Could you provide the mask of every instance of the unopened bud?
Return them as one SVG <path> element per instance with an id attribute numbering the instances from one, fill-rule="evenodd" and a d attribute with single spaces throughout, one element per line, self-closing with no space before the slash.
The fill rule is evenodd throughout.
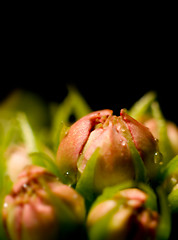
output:
<path id="1" fill-rule="evenodd" d="M 57 164 L 60 170 L 65 176 L 69 178 L 71 184 L 75 184 L 77 180 L 83 173 L 88 161 L 97 148 L 100 149 L 95 170 L 95 175 L 94 179 L 96 192 L 101 192 L 104 187 L 109 186 L 128 180 L 135 178 L 135 168 L 131 149 L 128 138 L 131 138 L 132 144 L 140 156 L 148 171 L 148 176 L 153 177 L 156 173 L 157 168 L 154 161 L 154 156 L 157 151 L 157 143 L 149 129 L 135 120 L 126 113 L 126 111 L 122 110 L 119 117 L 112 115 L 112 110 L 103 110 L 90 113 L 73 124 L 62 140 L 59 146 L 57 156 Z"/>
<path id="2" fill-rule="evenodd" d="M 56 239 L 59 234 L 63 236 L 62 234 L 77 225 L 83 223 L 85 216 L 85 207 L 83 198 L 72 188 L 59 182 L 55 176 L 45 170 L 44 168 L 35 166 L 29 166 L 19 175 L 18 179 L 14 185 L 10 194 L 5 197 L 4 204 L 3 215 L 4 223 L 7 233 L 12 240 L 28 240 L 32 239 L 36 240 L 47 239 Z"/>
<path id="3" fill-rule="evenodd" d="M 121 239 L 119 240 L 132 239 L 136 239 L 140 240 L 145 239 L 155 239 L 158 222 L 159 218 L 157 212 L 150 209 L 145 205 L 147 198 L 147 193 L 135 188 L 131 188 L 119 191 L 110 199 L 108 199 L 97 204 L 94 203 L 94 207 L 92 207 L 88 215 L 87 221 L 87 225 L 89 233 L 89 238 L 97 240 L 101 239 L 112 240 Z"/>

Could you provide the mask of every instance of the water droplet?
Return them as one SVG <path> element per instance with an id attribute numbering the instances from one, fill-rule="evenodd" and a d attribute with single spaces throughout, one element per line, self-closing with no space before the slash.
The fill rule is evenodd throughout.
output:
<path id="1" fill-rule="evenodd" d="M 23 188 L 27 189 L 26 188 L 29 186 L 27 184 L 23 184 Z"/>
<path id="2" fill-rule="evenodd" d="M 171 183 L 173 186 L 177 184 L 178 180 L 174 177 L 172 177 L 170 181 L 171 181 Z"/>
<path id="3" fill-rule="evenodd" d="M 68 171 L 66 171 L 65 174 L 66 179 L 70 180 L 71 176 L 71 173 Z"/>
<path id="4" fill-rule="evenodd" d="M 122 141 L 121 145 L 124 146 L 126 145 L 126 142 L 124 141 Z"/>
<path id="5" fill-rule="evenodd" d="M 23 190 L 26 191 L 28 190 L 28 186 L 25 182 L 22 187 Z"/>
<path id="6" fill-rule="evenodd" d="M 67 129 L 64 134 L 65 134 L 65 137 L 67 135 L 69 130 Z"/>
<path id="7" fill-rule="evenodd" d="M 6 201 L 3 206 L 5 208 L 9 207 L 8 206 L 8 203 Z"/>
<path id="8" fill-rule="evenodd" d="M 65 176 L 69 176 L 70 174 L 68 170 L 65 174 Z"/>
<path id="9" fill-rule="evenodd" d="M 163 160 L 162 154 L 159 152 L 155 152 L 154 157 L 154 163 L 157 164 L 162 165 L 163 163 L 162 159 Z"/>

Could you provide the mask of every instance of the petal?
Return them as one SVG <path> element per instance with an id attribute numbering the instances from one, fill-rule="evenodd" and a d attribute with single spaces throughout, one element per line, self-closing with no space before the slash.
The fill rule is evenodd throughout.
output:
<path id="1" fill-rule="evenodd" d="M 59 168 L 64 175 L 65 175 L 67 172 L 75 183 L 75 177 L 77 170 L 77 161 L 81 152 L 82 152 L 83 148 L 87 141 L 91 131 L 92 131 L 94 126 L 99 122 L 100 122 L 103 116 L 108 116 L 112 115 L 112 110 L 106 110 L 108 109 L 104 110 L 93 112 L 85 116 L 72 125 L 67 134 L 62 140 L 59 146 L 57 154 L 57 164 Z"/>
<path id="2" fill-rule="evenodd" d="M 131 117 L 122 109 L 120 114 L 123 120 L 126 124 L 132 136 L 132 139 L 134 143 L 136 148 L 140 154 L 141 157 L 148 171 L 148 175 L 150 178 L 154 178 L 157 172 L 159 167 L 160 167 L 159 164 L 154 162 L 155 156 L 155 155 L 158 151 L 158 145 L 156 140 L 151 133 L 148 128 Z"/>

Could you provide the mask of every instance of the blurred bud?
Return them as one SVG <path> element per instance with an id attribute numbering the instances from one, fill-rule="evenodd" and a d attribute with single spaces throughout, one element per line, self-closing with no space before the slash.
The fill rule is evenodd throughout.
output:
<path id="1" fill-rule="evenodd" d="M 119 191 L 111 198 L 94 205 L 91 209 L 88 215 L 87 221 L 87 225 L 90 239 L 100 240 L 98 239 L 113 240 L 118 239 L 122 240 L 127 239 L 135 239 L 139 240 L 146 239 L 155 239 L 158 223 L 159 217 L 157 212 L 150 209 L 145 206 L 147 198 L 147 193 L 135 188 L 131 188 Z"/>
<path id="2" fill-rule="evenodd" d="M 112 115 L 112 110 L 103 110 L 90 113 L 73 124 L 62 140 L 59 146 L 57 156 L 57 164 L 61 172 L 69 178 L 72 184 L 76 183 L 77 179 L 83 172 L 88 161 L 98 147 L 100 150 L 95 170 L 95 189 L 100 192 L 103 188 L 130 179 L 134 179 L 135 175 L 133 159 L 130 147 L 128 143 L 127 134 L 131 135 L 134 145 L 146 166 L 149 168 L 149 172 L 152 172 L 152 166 L 154 169 L 154 155 L 157 150 L 157 143 L 150 131 L 144 126 L 132 118 L 122 109 L 119 117 Z"/>
<path id="3" fill-rule="evenodd" d="M 10 194 L 6 196 L 4 201 L 3 216 L 4 223 L 7 233 L 12 240 L 26 240 L 57 239 L 58 234 L 62 235 L 64 231 L 68 231 L 72 227 L 82 223 L 85 217 L 84 199 L 73 189 L 63 184 L 57 180 L 55 176 L 45 170 L 44 168 L 31 165 L 25 168 L 23 172 L 19 175 L 18 179 L 14 185 Z"/>
<path id="4" fill-rule="evenodd" d="M 26 166 L 31 164 L 31 161 L 26 148 L 24 145 L 13 145 L 8 148 L 5 154 L 5 157 L 7 161 L 7 173 L 12 181 L 14 182 L 17 178 L 19 174 L 24 168 Z"/>
<path id="5" fill-rule="evenodd" d="M 167 125 L 167 135 L 170 142 L 170 143 L 175 155 L 178 154 L 178 130 L 177 126 L 173 123 L 171 122 L 167 122 L 166 127 Z M 159 139 L 159 135 L 157 123 L 156 119 L 152 118 L 144 122 L 144 125 L 149 128 L 151 132 L 155 138 Z"/>

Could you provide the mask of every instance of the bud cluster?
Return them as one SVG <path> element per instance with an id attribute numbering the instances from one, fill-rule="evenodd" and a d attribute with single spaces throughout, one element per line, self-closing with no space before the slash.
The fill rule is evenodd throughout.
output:
<path id="1" fill-rule="evenodd" d="M 42 125 L 37 119 L 42 120 L 42 116 L 49 116 L 49 112 L 45 112 L 41 102 L 37 102 L 37 113 L 29 104 L 33 97 L 28 96 L 26 100 L 29 111 L 21 107 L 22 98 L 19 102 L 19 94 L 13 96 L 12 101 L 6 102 L 0 107 L 0 240 L 20 240 L 69 239 L 73 237 L 84 240 L 124 240 L 128 239 L 139 240 L 145 239 L 150 240 L 164 240 L 173 239 L 173 234 L 176 230 L 178 214 L 178 133 L 176 125 L 167 121 L 162 114 L 154 93 L 149 93 L 133 105 L 131 110 L 121 109 L 119 116 L 113 114 L 113 110 L 107 109 L 91 112 L 87 104 L 75 89 L 70 89 L 69 94 L 58 107 L 53 106 L 54 112 L 51 123 L 48 127 L 45 118 Z M 77 120 L 73 123 L 69 122 L 71 114 Z"/>

